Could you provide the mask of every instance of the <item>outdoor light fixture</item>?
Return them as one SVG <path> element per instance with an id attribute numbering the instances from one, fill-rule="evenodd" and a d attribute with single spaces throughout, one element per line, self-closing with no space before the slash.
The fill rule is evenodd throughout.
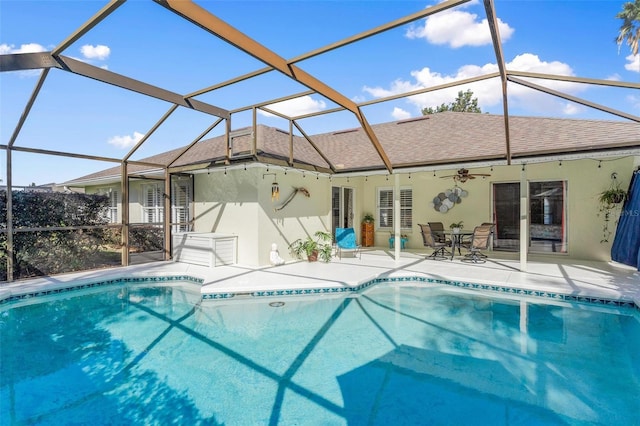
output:
<path id="1" fill-rule="evenodd" d="M 272 202 L 278 200 L 279 200 L 280 190 L 279 185 L 275 179 L 276 179 L 276 173 L 265 173 L 267 174 L 263 174 L 263 178 L 268 175 L 272 175 L 274 176 L 274 180 L 272 184 L 271 185 L 271 198 Z"/>

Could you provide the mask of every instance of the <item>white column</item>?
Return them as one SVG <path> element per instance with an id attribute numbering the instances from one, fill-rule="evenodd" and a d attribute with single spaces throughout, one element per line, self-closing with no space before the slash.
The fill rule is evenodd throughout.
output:
<path id="1" fill-rule="evenodd" d="M 397 263 L 400 260 L 401 242 L 401 230 L 400 215 L 401 217 L 400 208 L 400 178 L 399 174 L 394 174 L 394 211 L 393 215 L 394 221 L 394 233 L 395 237 L 394 242 L 394 256 Z"/>
<path id="2" fill-rule="evenodd" d="M 525 273 L 527 269 L 528 245 L 529 239 L 528 216 L 529 201 L 528 196 L 528 186 L 526 170 L 526 166 L 523 166 L 521 171 L 520 190 L 520 270 Z"/>

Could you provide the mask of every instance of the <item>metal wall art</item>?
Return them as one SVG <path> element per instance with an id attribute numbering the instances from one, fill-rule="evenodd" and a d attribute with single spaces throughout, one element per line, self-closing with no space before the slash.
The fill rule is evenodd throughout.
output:
<path id="1" fill-rule="evenodd" d="M 456 205 L 461 203 L 463 198 L 468 197 L 468 191 L 462 189 L 462 188 L 456 186 L 452 189 L 448 189 L 443 192 L 440 192 L 433 200 L 430 204 L 437 211 L 441 213 L 446 213 Z"/>

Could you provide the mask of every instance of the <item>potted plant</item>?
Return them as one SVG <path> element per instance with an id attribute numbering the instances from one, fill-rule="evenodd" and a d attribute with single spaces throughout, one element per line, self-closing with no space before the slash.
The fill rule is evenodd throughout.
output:
<path id="1" fill-rule="evenodd" d="M 463 221 L 458 221 L 460 222 L 454 222 L 450 224 L 450 228 L 454 234 L 458 234 L 463 227 Z"/>
<path id="2" fill-rule="evenodd" d="M 366 213 L 363 217 L 363 221 L 362 222 L 366 224 L 373 224 L 375 220 L 374 216 L 370 213 Z"/>
<path id="3" fill-rule="evenodd" d="M 301 260 L 305 255 L 308 261 L 316 261 L 319 259 L 325 262 L 329 262 L 331 260 L 333 251 L 332 238 L 331 234 L 323 231 L 318 231 L 304 239 L 299 239 L 293 242 L 289 247 L 293 255 Z"/>
<path id="4" fill-rule="evenodd" d="M 622 203 L 626 199 L 627 193 L 622 189 L 618 187 L 613 187 L 600 193 L 599 202 L 603 205 L 612 205 Z"/>
<path id="5" fill-rule="evenodd" d="M 617 185 L 613 185 L 612 187 L 600 193 L 598 199 L 600 203 L 600 207 L 599 211 L 602 216 L 604 221 L 602 230 L 603 236 L 600 242 L 603 243 L 608 242 L 612 232 L 609 228 L 609 223 L 610 225 L 612 211 L 625 200 L 627 196 L 627 192 L 622 189 Z M 613 221 L 617 223 L 617 219 Z"/>

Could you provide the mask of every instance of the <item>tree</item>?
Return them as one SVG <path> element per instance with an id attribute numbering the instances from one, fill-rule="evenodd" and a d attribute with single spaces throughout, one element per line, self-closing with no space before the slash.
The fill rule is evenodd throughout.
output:
<path id="1" fill-rule="evenodd" d="M 623 10 L 615 16 L 617 18 L 623 20 L 616 42 L 618 45 L 618 49 L 626 40 L 626 43 L 630 48 L 633 55 L 637 55 L 639 50 L 640 28 L 640 0 L 636 0 L 633 2 L 628 2 L 623 5 Z"/>
<path id="2" fill-rule="evenodd" d="M 427 107 L 422 110 L 422 114 L 425 115 L 448 111 L 461 112 L 469 112 L 480 113 L 482 112 L 478 104 L 478 98 L 473 98 L 473 93 L 469 88 L 466 92 L 459 91 L 456 100 L 448 105 L 444 104 L 444 103 L 434 109 L 433 107 Z"/>

